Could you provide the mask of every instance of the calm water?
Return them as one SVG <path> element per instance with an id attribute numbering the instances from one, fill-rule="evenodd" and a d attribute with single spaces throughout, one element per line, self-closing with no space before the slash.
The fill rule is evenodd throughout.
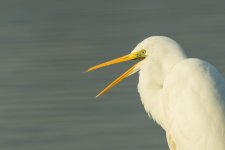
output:
<path id="1" fill-rule="evenodd" d="M 225 1 L 221 0 L 198 2 L 194 0 L 185 2 L 174 1 L 128 0 L 120 1 L 88 0 L 54 0 L 37 1 L 31 0 L 0 0 L 0 116 L 0 150 L 7 150 L 137 150 L 168 150 L 164 133 L 145 113 L 136 90 L 137 74 L 131 77 L 102 97 L 95 99 L 95 95 L 107 84 L 129 67 L 132 63 L 126 63 L 86 74 L 83 73 L 87 68 L 98 63 L 130 52 L 138 42 L 151 35 L 167 35 L 179 42 L 186 50 L 189 56 L 205 59 L 214 65 L 225 75 Z"/>

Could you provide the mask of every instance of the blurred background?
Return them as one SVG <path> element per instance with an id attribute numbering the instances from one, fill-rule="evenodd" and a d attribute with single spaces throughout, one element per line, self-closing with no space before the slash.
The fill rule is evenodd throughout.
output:
<path id="1" fill-rule="evenodd" d="M 207 60 L 214 65 L 225 75 L 225 0 L 206 0 L 201 2 L 194 0 L 185 1 L 147 0 L 68 0 L 0 0 L 0 150 L 7 150 L 138 150 L 164 150 L 168 149 L 164 131 L 149 118 L 145 112 L 139 98 L 136 87 L 138 82 L 138 74 L 129 78 L 98 99 L 95 99 L 95 95 L 116 77 L 128 68 L 133 62 L 125 63 L 85 74 L 83 72 L 89 67 L 99 63 L 128 53 L 141 41 L 147 37 L 154 35 L 163 35 L 171 37 L 180 43 L 190 57 L 196 57 Z"/>

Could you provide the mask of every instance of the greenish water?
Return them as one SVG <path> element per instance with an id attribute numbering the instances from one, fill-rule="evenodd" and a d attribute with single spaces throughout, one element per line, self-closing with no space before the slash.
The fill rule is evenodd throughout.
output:
<path id="1" fill-rule="evenodd" d="M 148 117 L 144 111 L 136 89 L 137 75 L 127 79 L 118 86 L 99 99 L 95 99 L 95 95 L 111 81 L 129 67 L 132 63 L 126 63 L 86 74 L 83 73 L 87 68 L 98 63 L 130 52 L 138 42 L 151 35 L 164 35 L 172 37 L 182 45 L 190 57 L 196 57 L 204 59 L 216 66 L 225 75 L 225 61 L 224 57 L 225 47 L 225 1 L 219 0 L 213 1 L 207 0 L 202 3 L 193 0 L 189 1 L 162 1 L 142 0 L 138 1 L 130 0 L 119 1 L 87 0 L 61 1 L 57 0 L 53 1 L 49 0 L 42 1 L 26 0 L 0 0 L 0 7 L 0 137 L 0 150 L 7 150 L 120 150 L 147 150 L 151 149 L 158 150 L 168 149 L 164 132 Z"/>

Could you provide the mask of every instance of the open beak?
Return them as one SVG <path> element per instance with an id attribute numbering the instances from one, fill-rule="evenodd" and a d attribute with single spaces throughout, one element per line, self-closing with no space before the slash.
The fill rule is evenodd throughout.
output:
<path id="1" fill-rule="evenodd" d="M 90 68 L 85 72 L 88 72 L 94 70 L 111 65 L 127 61 L 131 60 L 144 59 L 146 56 L 146 51 L 144 50 L 139 50 L 141 51 L 134 52 L 124 56 L 108 61 L 97 65 Z M 97 97 L 101 96 L 103 94 L 108 91 L 108 90 L 116 85 L 124 79 L 129 76 L 139 71 L 139 62 L 138 62 L 117 78 L 112 82 L 95 97 Z"/>

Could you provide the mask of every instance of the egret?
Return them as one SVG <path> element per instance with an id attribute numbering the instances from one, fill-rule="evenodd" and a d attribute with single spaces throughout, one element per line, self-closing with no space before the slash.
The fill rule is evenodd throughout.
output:
<path id="1" fill-rule="evenodd" d="M 110 84 L 101 92 L 96 96 L 98 97 L 127 77 L 139 71 L 138 93 L 139 92 L 142 103 L 146 111 L 152 119 L 156 121 L 165 131 L 168 144 L 170 150 L 225 150 L 225 79 L 215 67 L 207 62 L 196 58 L 188 58 L 179 44 L 170 38 L 162 36 L 151 36 L 138 44 L 130 54 L 112 60 L 95 66 L 86 71 L 89 71 L 114 64 L 130 60 L 140 60 L 134 65 Z"/>

